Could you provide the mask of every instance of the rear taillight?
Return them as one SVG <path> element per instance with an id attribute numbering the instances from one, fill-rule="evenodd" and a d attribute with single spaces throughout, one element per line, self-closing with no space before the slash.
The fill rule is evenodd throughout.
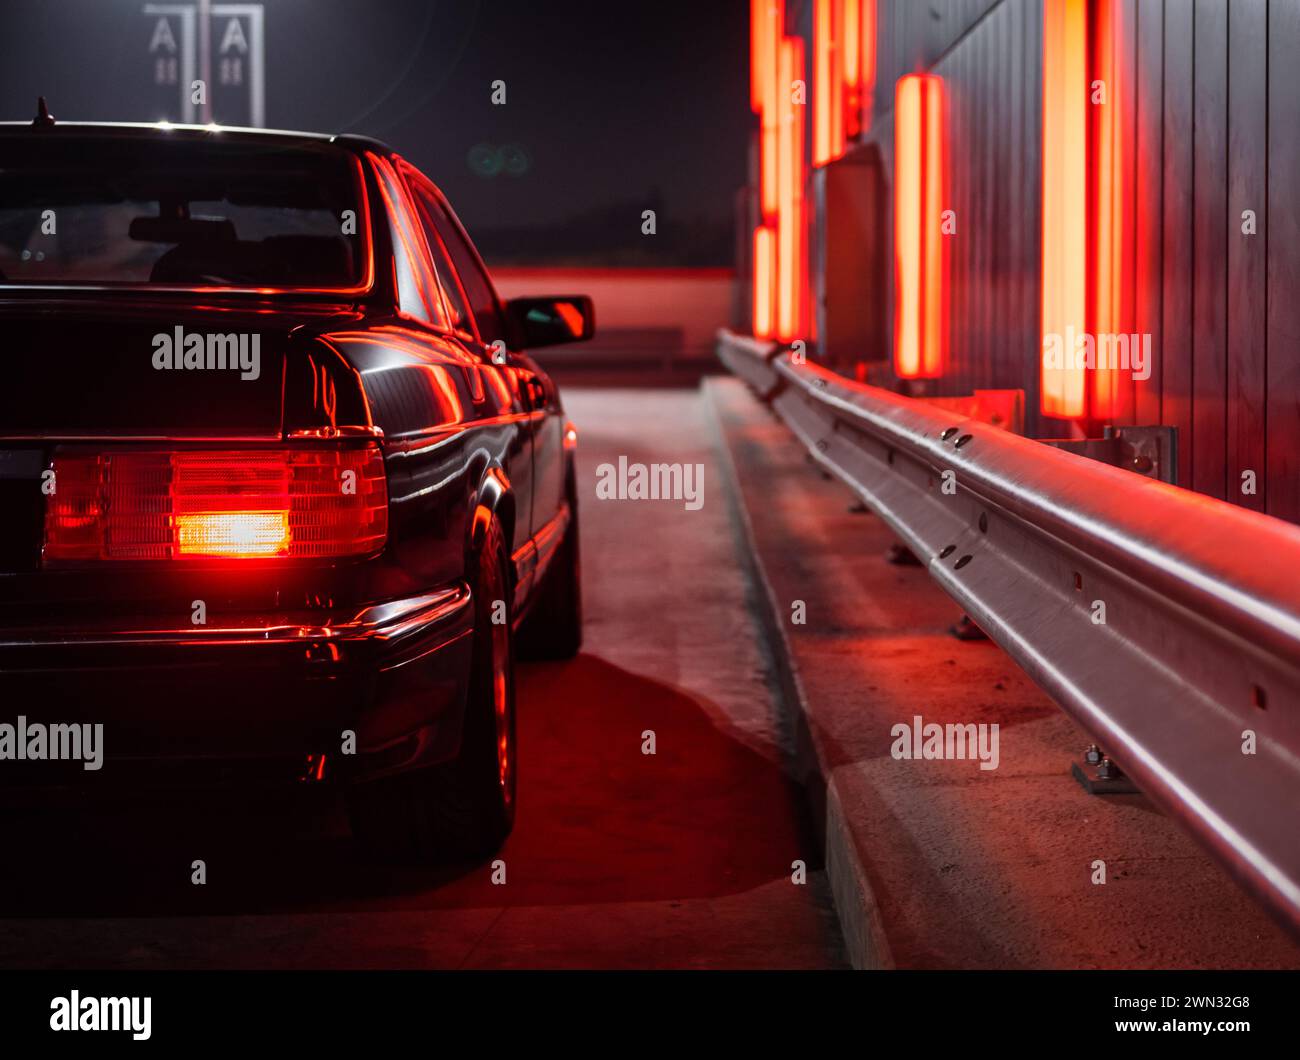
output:
<path id="1" fill-rule="evenodd" d="M 99 451 L 59 448 L 53 456 L 54 488 L 46 507 L 44 561 L 157 560 L 232 558 L 322 559 L 369 554 L 381 548 L 387 535 L 387 497 L 382 455 L 376 446 L 341 449 Z"/>

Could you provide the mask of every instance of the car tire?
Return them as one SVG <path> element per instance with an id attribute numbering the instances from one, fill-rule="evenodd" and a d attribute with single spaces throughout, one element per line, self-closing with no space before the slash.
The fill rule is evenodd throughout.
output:
<path id="1" fill-rule="evenodd" d="M 513 641 L 504 537 L 499 523 L 494 518 L 471 570 L 475 618 L 469 685 L 460 752 L 452 761 L 393 777 L 356 785 L 349 793 L 349 810 L 354 836 L 370 859 L 388 862 L 427 864 L 481 859 L 496 851 L 511 831 L 515 816 L 517 762 Z"/>
<path id="2" fill-rule="evenodd" d="M 520 629 L 519 640 L 520 657 L 531 660 L 560 660 L 574 658 L 582 647 L 583 629 L 581 594 L 581 565 L 579 527 L 575 498 L 570 497 L 570 519 L 564 538 L 544 577 L 539 596 Z"/>

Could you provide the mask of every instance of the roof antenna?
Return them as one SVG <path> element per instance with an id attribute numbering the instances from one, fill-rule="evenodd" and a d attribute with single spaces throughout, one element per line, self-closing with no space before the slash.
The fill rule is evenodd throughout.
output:
<path id="1" fill-rule="evenodd" d="M 55 120 L 49 112 L 46 100 L 44 96 L 38 96 L 38 109 L 37 114 L 32 123 L 33 127 L 51 127 L 55 125 Z"/>

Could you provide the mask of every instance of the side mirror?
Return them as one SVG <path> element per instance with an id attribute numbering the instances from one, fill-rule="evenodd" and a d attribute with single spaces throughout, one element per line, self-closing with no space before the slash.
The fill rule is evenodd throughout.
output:
<path id="1" fill-rule="evenodd" d="M 582 295 L 543 297 L 525 297 L 510 299 L 506 304 L 506 311 L 513 333 L 515 347 L 526 349 L 589 340 L 595 333 L 594 307 L 590 297 Z"/>

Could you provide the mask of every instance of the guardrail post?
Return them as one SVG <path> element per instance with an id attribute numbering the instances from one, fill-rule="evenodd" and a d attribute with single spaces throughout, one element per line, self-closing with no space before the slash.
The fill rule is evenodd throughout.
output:
<path id="1" fill-rule="evenodd" d="M 1101 439 L 1043 439 L 1045 444 L 1175 485 L 1177 466 L 1177 428 L 1165 426 L 1107 426 Z"/>

